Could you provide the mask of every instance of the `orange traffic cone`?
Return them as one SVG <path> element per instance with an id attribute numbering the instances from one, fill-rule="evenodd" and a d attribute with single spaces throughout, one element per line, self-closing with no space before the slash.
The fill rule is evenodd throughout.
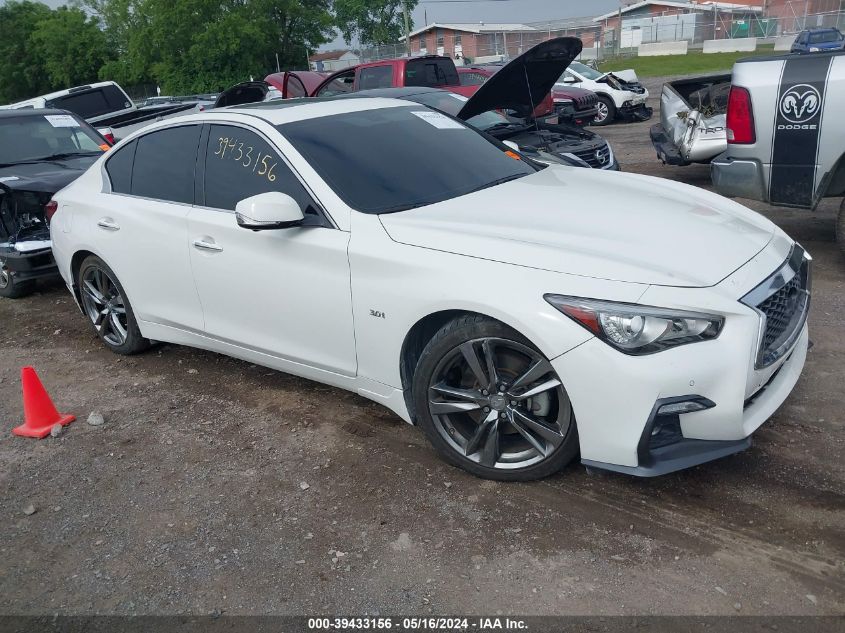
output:
<path id="1" fill-rule="evenodd" d="M 13 434 L 24 437 L 43 438 L 48 435 L 55 424 L 67 425 L 75 420 L 75 416 L 59 414 L 35 371 L 32 367 L 24 367 L 21 371 L 21 377 L 23 393 L 24 415 L 24 424 L 12 429 Z"/>

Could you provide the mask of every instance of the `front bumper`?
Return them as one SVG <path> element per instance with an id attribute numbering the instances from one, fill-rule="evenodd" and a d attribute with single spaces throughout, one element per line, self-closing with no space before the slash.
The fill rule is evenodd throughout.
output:
<path id="1" fill-rule="evenodd" d="M 757 361 L 765 322 L 756 310 L 738 300 L 766 279 L 771 279 L 772 270 L 783 263 L 784 250 L 782 244 L 768 248 L 722 283 L 712 289 L 652 287 L 638 301 L 645 305 L 663 305 L 691 310 L 708 296 L 708 311 L 725 315 L 726 324 L 718 339 L 685 345 L 646 356 L 629 356 L 594 338 L 551 361 L 567 390 L 578 426 L 582 462 L 587 466 L 647 477 L 673 472 L 738 452 L 750 446 L 752 433 L 770 417 L 790 394 L 800 375 L 806 359 L 809 337 L 805 319 L 796 323 L 797 338 L 776 361 L 761 367 Z M 710 403 L 706 409 L 678 414 L 658 411 L 664 403 L 699 399 Z"/>
<path id="2" fill-rule="evenodd" d="M 763 201 L 767 201 L 765 180 L 762 166 L 757 160 L 748 160 L 729 158 L 726 152 L 714 158 L 711 164 L 711 177 L 716 190 L 721 194 L 728 197 L 738 197 Z"/>
<path id="3" fill-rule="evenodd" d="M 19 282 L 48 277 L 58 276 L 58 269 L 50 248 L 21 252 L 12 247 L 2 246 L 0 250 L 0 265 L 9 272 L 13 280 Z"/>
<path id="4" fill-rule="evenodd" d="M 647 106 L 645 102 L 633 105 L 623 104 L 623 106 L 617 109 L 617 117 L 627 122 L 646 121 L 652 117 L 653 113 L 653 108 Z"/>

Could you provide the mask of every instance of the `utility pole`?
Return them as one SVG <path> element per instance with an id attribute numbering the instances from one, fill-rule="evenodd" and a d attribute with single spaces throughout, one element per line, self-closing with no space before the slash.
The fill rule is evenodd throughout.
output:
<path id="1" fill-rule="evenodd" d="M 407 0 L 403 0 L 402 7 L 403 5 L 404 24 L 405 30 L 406 50 L 406 54 L 410 57 L 411 53 L 410 36 L 410 26 L 409 13 L 408 9 Z"/>

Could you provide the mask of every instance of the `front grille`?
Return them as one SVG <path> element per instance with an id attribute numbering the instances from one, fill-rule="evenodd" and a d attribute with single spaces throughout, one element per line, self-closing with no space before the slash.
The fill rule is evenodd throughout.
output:
<path id="1" fill-rule="evenodd" d="M 576 101 L 576 106 L 578 110 L 586 110 L 594 108 L 598 102 L 598 96 L 594 94 L 590 94 L 579 97 Z"/>
<path id="2" fill-rule="evenodd" d="M 594 168 L 600 169 L 607 166 L 610 160 L 610 151 L 609 146 L 606 144 L 603 146 L 596 148 L 574 151 L 573 154 Z"/>
<path id="3" fill-rule="evenodd" d="M 770 366 L 788 352 L 797 339 L 806 321 L 809 310 L 810 296 L 810 260 L 804 257 L 804 250 L 796 246 L 785 264 L 742 300 L 757 309 L 765 321 L 756 365 L 758 369 Z"/>

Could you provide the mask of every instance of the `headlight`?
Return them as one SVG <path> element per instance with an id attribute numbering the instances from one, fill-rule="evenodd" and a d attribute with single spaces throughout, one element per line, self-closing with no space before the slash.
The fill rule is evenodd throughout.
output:
<path id="1" fill-rule="evenodd" d="M 810 47 L 809 52 L 820 52 L 820 49 L 817 47 Z"/>
<path id="2" fill-rule="evenodd" d="M 610 345 L 627 354 L 638 355 L 650 354 L 672 347 L 717 338 L 725 322 L 722 316 L 683 311 L 633 304 L 619 303 L 551 294 L 547 294 L 543 297 L 553 306 Z"/>

